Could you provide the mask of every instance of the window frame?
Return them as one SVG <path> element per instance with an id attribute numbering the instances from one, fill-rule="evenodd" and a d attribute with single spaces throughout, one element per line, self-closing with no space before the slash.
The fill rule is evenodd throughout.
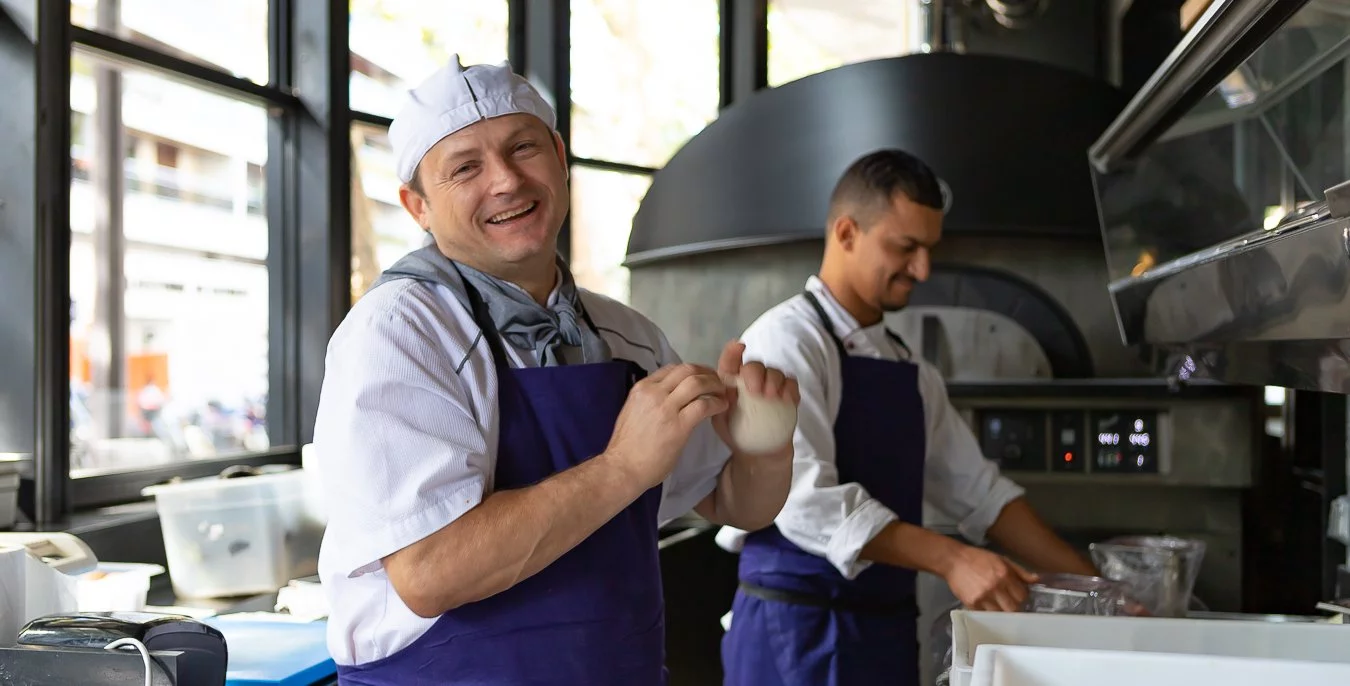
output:
<path id="1" fill-rule="evenodd" d="M 34 57 L 36 126 L 35 157 L 36 236 L 34 246 L 35 293 L 33 460 L 26 476 L 25 510 L 36 529 L 60 528 L 76 512 L 142 501 L 141 489 L 171 478 L 207 477 L 230 465 L 300 464 L 300 447 L 311 440 L 327 341 L 350 306 L 351 226 L 351 125 L 359 123 L 388 130 L 391 119 L 350 108 L 349 0 L 270 0 L 268 10 L 269 80 L 263 85 L 155 47 L 72 24 L 70 0 L 45 0 L 37 5 Z M 269 348 L 268 451 L 76 478 L 70 477 L 69 386 L 70 229 L 71 55 L 77 49 L 114 64 L 143 70 L 199 88 L 265 106 L 269 112 L 268 161 L 264 177 L 269 231 Z M 652 177 L 658 169 L 571 155 L 570 0 L 508 0 L 508 56 L 513 66 L 554 98 L 558 130 L 569 150 L 567 164 Z M 767 85 L 767 0 L 719 0 L 721 66 L 719 72 L 720 104 L 723 109 Z M 565 259 L 571 252 L 570 217 L 560 233 L 559 249 Z"/>
<path id="2" fill-rule="evenodd" d="M 268 9 L 269 81 L 263 85 L 162 50 L 72 24 L 70 1 L 38 2 L 37 90 L 39 118 L 37 144 L 38 243 L 36 251 L 38 329 L 35 335 L 37 428 L 33 465 L 32 520 L 37 529 L 59 526 L 77 511 L 144 500 L 141 489 L 169 479 L 210 476 L 231 465 L 300 464 L 300 447 L 309 437 L 301 420 L 306 399 L 316 405 L 321 367 L 306 374 L 297 361 L 322 352 L 340 314 L 324 285 L 343 276 L 329 266 L 302 265 L 298 245 L 321 225 L 328 229 L 322 241 L 332 248 L 344 245 L 350 217 L 331 207 L 334 188 L 346 189 L 347 175 L 342 174 L 341 185 L 314 177 L 345 172 L 347 137 L 326 135 L 330 123 L 348 118 L 346 108 L 325 107 L 332 100 L 346 101 L 346 70 L 340 83 L 323 77 L 336 60 L 313 60 L 307 65 L 295 58 L 299 36 L 318 36 L 321 49 L 340 42 L 342 64 L 346 58 L 346 3 L 338 0 L 309 4 L 288 0 L 271 0 Z M 139 69 L 207 91 L 262 106 L 269 112 L 269 161 L 264 176 L 269 232 L 269 345 L 268 450 L 76 478 L 70 476 L 69 385 L 70 228 L 71 56 L 77 50 L 115 66 Z M 316 150 L 331 158 L 318 172 L 299 164 L 302 155 Z M 308 99 L 296 95 L 296 83 L 318 86 Z"/>

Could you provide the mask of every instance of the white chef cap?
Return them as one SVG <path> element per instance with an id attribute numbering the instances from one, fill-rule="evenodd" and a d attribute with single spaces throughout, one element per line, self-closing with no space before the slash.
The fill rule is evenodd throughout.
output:
<path id="1" fill-rule="evenodd" d="M 526 79 L 514 73 L 508 63 L 462 67 L 457 54 L 451 57 L 448 64 L 434 73 L 409 93 L 409 97 L 391 124 L 389 135 L 395 158 L 397 176 L 405 183 L 410 182 L 418 165 L 428 150 L 446 136 L 484 119 L 516 113 L 532 114 L 540 119 L 552 130 L 556 125 L 555 110 Z"/>

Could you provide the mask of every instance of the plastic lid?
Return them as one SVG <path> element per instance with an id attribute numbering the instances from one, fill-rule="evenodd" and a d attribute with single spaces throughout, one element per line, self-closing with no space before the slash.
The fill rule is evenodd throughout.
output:
<path id="1" fill-rule="evenodd" d="M 170 492 L 177 494 L 186 491 L 217 491 L 245 487 L 254 487 L 272 481 L 296 480 L 302 477 L 303 471 L 288 465 L 269 465 L 268 468 L 277 467 L 285 468 L 284 470 L 272 471 L 255 475 L 241 476 L 230 478 L 221 478 L 220 475 L 182 481 L 151 485 L 142 490 L 142 495 L 149 496 Z"/>
<path id="2" fill-rule="evenodd" d="M 1091 544 L 1093 547 L 1112 548 L 1134 548 L 1188 551 L 1205 548 L 1203 541 L 1188 539 L 1172 536 L 1123 536 L 1110 539 L 1104 542 Z"/>
<path id="3" fill-rule="evenodd" d="M 1086 593 L 1115 592 L 1120 590 L 1122 586 L 1120 582 L 1101 577 L 1071 574 L 1041 574 L 1038 581 L 1029 588 L 1068 591 Z"/>

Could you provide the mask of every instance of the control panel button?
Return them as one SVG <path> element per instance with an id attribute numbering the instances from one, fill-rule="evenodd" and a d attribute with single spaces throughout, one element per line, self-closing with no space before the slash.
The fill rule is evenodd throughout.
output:
<path id="1" fill-rule="evenodd" d="M 1051 416 L 1052 426 L 1051 432 L 1056 441 L 1052 446 L 1051 471 L 1084 473 L 1087 468 L 1086 434 L 1087 418 L 1086 411 L 1055 411 Z"/>
<path id="2" fill-rule="evenodd" d="M 1157 473 L 1157 411 L 1121 410 L 1117 411 L 1095 411 L 1090 414 L 1091 434 L 1094 440 L 1094 471 L 1118 473 Z"/>
<path id="3" fill-rule="evenodd" d="M 976 418 L 983 454 L 1000 465 L 1002 469 L 1010 471 L 1046 471 L 1048 462 L 1047 417 L 1045 411 L 1031 410 L 1009 410 L 990 409 L 979 411 Z"/>

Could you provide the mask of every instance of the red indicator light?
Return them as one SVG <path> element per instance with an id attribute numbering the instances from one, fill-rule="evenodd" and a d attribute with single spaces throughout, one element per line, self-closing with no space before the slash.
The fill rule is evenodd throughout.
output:
<path id="1" fill-rule="evenodd" d="M 1073 454 L 1070 452 L 1066 452 L 1064 455 L 1064 461 L 1067 462 L 1072 462 L 1073 460 Z"/>

